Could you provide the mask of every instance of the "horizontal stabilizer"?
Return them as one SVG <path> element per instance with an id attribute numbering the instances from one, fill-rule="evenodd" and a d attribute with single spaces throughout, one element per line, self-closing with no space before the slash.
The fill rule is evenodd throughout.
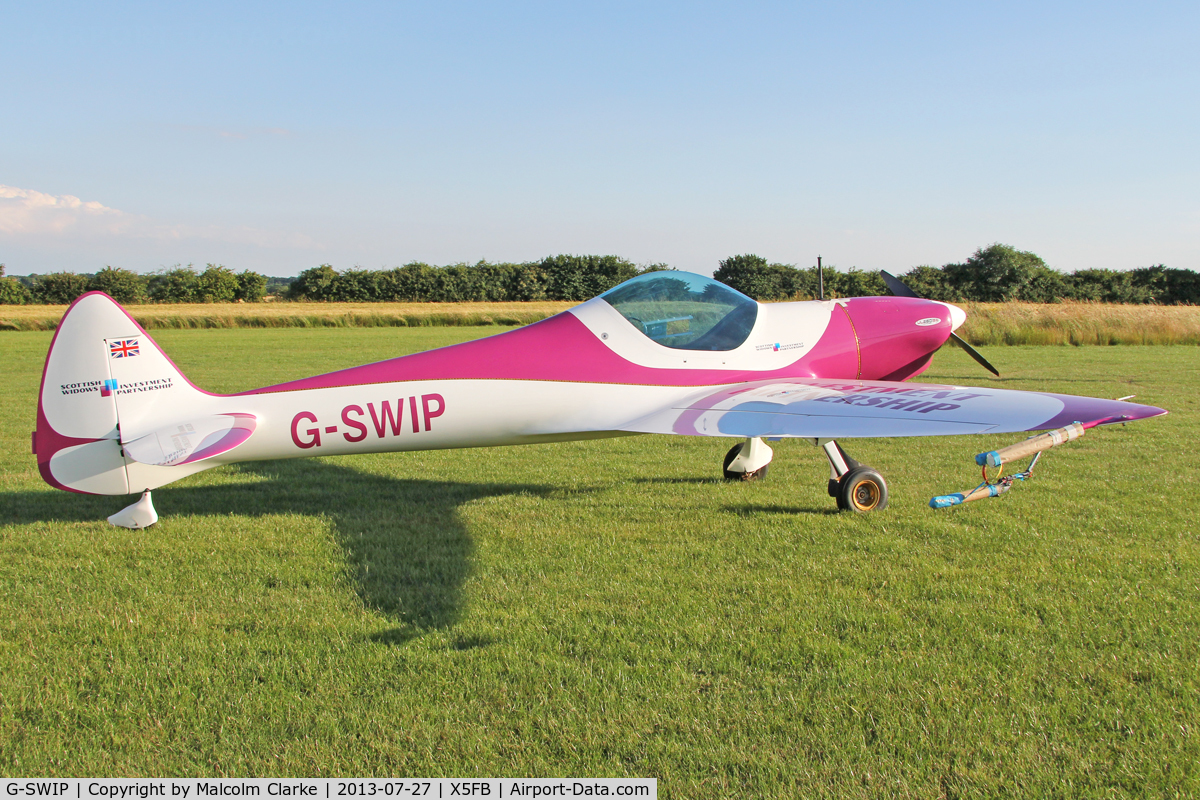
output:
<path id="1" fill-rule="evenodd" d="M 122 446 L 127 457 L 139 463 L 157 466 L 176 466 L 204 460 L 232 450 L 250 438 L 256 427 L 256 418 L 253 414 L 234 413 L 204 416 L 166 426 L 124 442 Z"/>

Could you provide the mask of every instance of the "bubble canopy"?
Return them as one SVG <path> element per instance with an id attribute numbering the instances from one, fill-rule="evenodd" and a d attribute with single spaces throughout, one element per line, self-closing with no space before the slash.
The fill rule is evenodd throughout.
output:
<path id="1" fill-rule="evenodd" d="M 623 283 L 600 296 L 643 334 L 660 345 L 674 349 L 700 351 L 731 351 L 742 345 L 748 337 L 757 318 L 758 304 L 750 298 L 710 278 L 687 272 L 660 271 L 641 275 Z"/>

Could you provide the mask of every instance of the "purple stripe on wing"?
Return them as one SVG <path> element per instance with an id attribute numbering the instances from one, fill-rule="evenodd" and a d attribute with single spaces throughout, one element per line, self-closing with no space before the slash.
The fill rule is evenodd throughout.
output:
<path id="1" fill-rule="evenodd" d="M 1046 430 L 1059 428 L 1074 422 L 1086 423 L 1109 417 L 1120 417 L 1112 422 L 1133 421 L 1163 415 L 1169 412 L 1161 408 L 1123 401 L 1069 395 L 1049 394 L 1063 402 L 1064 408 L 1060 413 L 1031 430 Z"/>

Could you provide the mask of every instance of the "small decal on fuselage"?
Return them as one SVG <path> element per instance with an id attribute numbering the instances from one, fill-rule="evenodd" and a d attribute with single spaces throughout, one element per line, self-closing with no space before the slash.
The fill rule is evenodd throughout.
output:
<path id="1" fill-rule="evenodd" d="M 69 395 L 85 393 L 104 390 L 107 381 L 96 380 L 92 381 L 86 381 L 64 384 L 60 384 L 61 392 L 64 395 Z"/>
<path id="2" fill-rule="evenodd" d="M 762 351 L 771 350 L 777 352 L 803 348 L 805 346 L 803 342 L 787 343 L 788 344 L 772 343 L 764 344 L 756 346 L 756 351 Z"/>
<path id="3" fill-rule="evenodd" d="M 109 350 L 111 358 L 122 358 L 135 357 L 140 354 L 140 347 L 138 339 L 133 338 L 129 339 L 115 340 L 109 342 Z"/>
<path id="4" fill-rule="evenodd" d="M 77 382 L 66 384 L 60 384 L 61 394 L 70 395 L 94 392 L 98 391 L 102 397 L 109 397 L 115 394 L 134 394 L 173 388 L 173 376 L 160 377 L 138 381 L 119 383 L 117 379 L 109 379 Z"/>
<path id="5" fill-rule="evenodd" d="M 924 318 L 915 322 L 916 326 L 930 326 L 938 324 L 942 321 L 940 318 Z"/>
<path id="6" fill-rule="evenodd" d="M 157 391 L 173 388 L 173 378 L 167 375 L 166 377 L 119 383 L 114 379 L 105 380 L 104 391 L 114 394 L 122 395 Z"/>

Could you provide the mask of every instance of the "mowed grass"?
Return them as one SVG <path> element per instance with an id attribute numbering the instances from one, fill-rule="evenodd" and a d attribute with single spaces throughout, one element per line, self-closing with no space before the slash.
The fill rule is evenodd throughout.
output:
<path id="1" fill-rule="evenodd" d="M 0 772 L 7 775 L 249 775 L 654 776 L 666 797 L 787 796 L 820 797 L 1193 796 L 1200 792 L 1200 511 L 1189 466 L 1195 449 L 1200 371 L 1194 348 L 997 348 L 986 353 L 1006 375 L 997 382 L 956 349 L 942 350 L 923 380 L 1137 398 L 1172 410 L 1169 416 L 1096 432 L 1045 455 L 1034 478 L 1001 498 L 941 512 L 927 508 L 929 496 L 971 488 L 979 479 L 972 455 L 1020 436 L 846 441 L 850 454 L 880 469 L 891 484 L 891 508 L 863 517 L 834 513 L 823 456 L 807 443 L 779 442 L 767 482 L 726 484 L 716 478 L 728 440 L 649 436 L 553 445 L 271 462 L 214 470 L 154 491 L 161 522 L 145 532 L 112 528 L 103 519 L 133 498 L 95 498 L 55 491 L 40 482 L 28 445 L 47 333 L 5 334 L 10 367 L 3 386 L 0 558 Z M 488 329 L 352 329 L 163 331 L 155 336 L 188 375 L 203 388 L 230 392 L 483 335 Z"/>

